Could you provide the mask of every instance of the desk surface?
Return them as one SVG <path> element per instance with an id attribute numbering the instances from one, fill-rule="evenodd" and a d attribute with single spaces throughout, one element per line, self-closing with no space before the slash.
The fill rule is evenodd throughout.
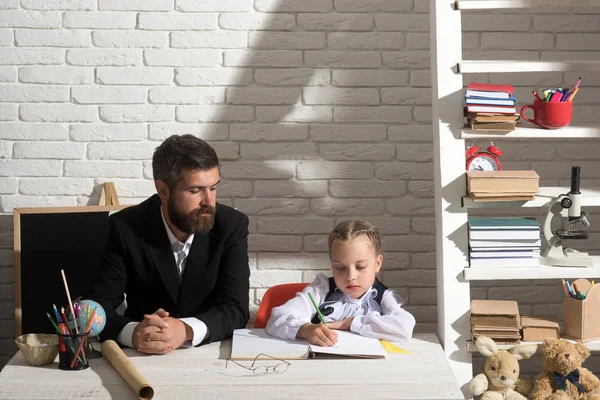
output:
<path id="1" fill-rule="evenodd" d="M 464 399 L 435 334 L 417 334 L 411 341 L 397 345 L 411 354 L 388 354 L 388 359 L 320 358 L 305 360 L 292 360 L 286 373 L 253 376 L 251 372 L 231 363 L 226 366 L 226 360 L 230 354 L 230 340 L 219 342 L 196 348 L 177 350 L 162 356 L 147 356 L 126 348 L 126 353 L 155 390 L 155 399 L 195 398 L 210 399 L 312 399 L 333 395 L 345 398 L 444 399 Z M 57 362 L 41 367 L 29 367 L 19 351 L 4 368 L 0 374 L 0 399 L 78 399 L 136 399 L 135 394 L 104 358 L 91 360 L 88 370 L 68 372 L 59 370 Z"/>

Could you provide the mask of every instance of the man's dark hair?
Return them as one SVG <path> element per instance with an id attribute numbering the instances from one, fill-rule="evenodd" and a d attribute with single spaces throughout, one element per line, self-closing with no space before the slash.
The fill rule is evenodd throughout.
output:
<path id="1" fill-rule="evenodd" d="M 182 173 L 184 169 L 195 170 L 208 170 L 219 166 L 218 158 L 214 149 L 207 143 L 203 140 L 189 134 L 183 135 L 173 135 L 168 138 L 159 146 L 155 150 L 152 161 L 153 175 L 154 180 L 160 180 L 166 183 L 169 188 L 173 189 L 178 181 L 182 178 Z"/>

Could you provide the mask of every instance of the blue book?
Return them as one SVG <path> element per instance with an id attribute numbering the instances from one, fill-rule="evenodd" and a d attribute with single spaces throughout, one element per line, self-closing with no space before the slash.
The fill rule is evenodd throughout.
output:
<path id="1" fill-rule="evenodd" d="M 467 96 L 465 99 L 466 104 L 474 104 L 489 105 L 512 106 L 516 105 L 516 99 L 514 96 L 504 99 L 485 97 Z"/>
<path id="2" fill-rule="evenodd" d="M 470 230 L 539 230 L 540 226 L 538 222 L 535 218 L 468 218 L 468 226 Z"/>

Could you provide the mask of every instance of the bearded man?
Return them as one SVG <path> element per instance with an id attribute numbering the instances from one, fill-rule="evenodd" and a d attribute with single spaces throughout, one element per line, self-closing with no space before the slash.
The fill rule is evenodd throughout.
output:
<path id="1" fill-rule="evenodd" d="M 109 217 L 109 235 L 102 264 L 99 268 L 89 297 L 102 305 L 107 315 L 106 325 L 100 336 L 101 341 L 110 339 L 144 353 L 165 354 L 177 348 L 209 343 L 231 337 L 234 329 L 243 328 L 249 319 L 248 219 L 246 215 L 230 207 L 216 202 L 216 192 L 220 179 L 218 157 L 213 148 L 204 141 L 191 135 L 173 135 L 165 140 L 154 152 L 152 163 L 156 194 L 138 205 L 127 208 Z M 119 315 L 116 310 L 126 297 L 127 307 L 123 315 Z"/>

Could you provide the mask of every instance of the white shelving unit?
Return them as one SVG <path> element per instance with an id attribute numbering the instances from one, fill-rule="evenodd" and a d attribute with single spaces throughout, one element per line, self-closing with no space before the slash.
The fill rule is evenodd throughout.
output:
<path id="1" fill-rule="evenodd" d="M 600 351 L 600 341 L 591 341 L 593 342 L 588 342 L 584 344 L 592 351 Z M 475 345 L 472 341 L 468 341 L 467 345 L 470 352 L 474 353 L 478 352 Z M 512 345 L 502 344 L 498 344 L 498 348 L 501 349 L 508 349 L 513 346 Z M 533 341 L 529 342 L 520 342 L 523 344 L 541 344 L 541 342 L 535 341 L 536 342 Z"/>
<path id="2" fill-rule="evenodd" d="M 530 207 L 548 207 L 553 199 L 559 196 L 557 195 L 568 193 L 571 188 L 563 187 L 540 187 L 538 192 L 533 200 L 527 201 L 497 202 L 476 202 L 467 196 L 462 197 L 462 206 L 468 208 L 497 208 Z M 582 207 L 600 207 L 600 189 L 581 189 L 582 196 L 581 203 Z"/>
<path id="3" fill-rule="evenodd" d="M 469 61 L 464 61 L 457 64 L 457 72 L 462 73 L 497 73 L 520 72 L 553 72 L 576 71 L 600 71 L 600 62 L 594 61 L 561 62 L 557 61 L 525 61 L 503 60 L 473 60 Z"/>
<path id="4" fill-rule="evenodd" d="M 542 188 L 534 200 L 525 202 L 494 202 L 488 203 L 474 202 L 466 196 L 465 157 L 465 139 L 484 138 L 549 139 L 600 138 L 600 125 L 573 126 L 558 130 L 545 130 L 523 125 L 506 135 L 476 133 L 464 127 L 463 105 L 464 95 L 463 73 L 583 71 L 600 71 L 600 62 L 590 61 L 549 62 L 543 61 L 495 61 L 463 60 L 461 14 L 463 10 L 482 10 L 545 7 L 600 7 L 599 0 L 430 0 L 431 57 L 435 201 L 436 223 L 438 322 L 438 334 L 448 360 L 466 399 L 470 397 L 466 385 L 472 377 L 472 352 L 476 351 L 470 340 L 470 280 L 486 280 L 580 278 L 600 278 L 600 268 L 569 268 L 544 266 L 524 268 L 466 268 L 468 251 L 467 230 L 467 210 L 472 207 L 546 207 L 555 195 L 568 192 L 569 188 Z M 589 190 L 583 196 L 583 206 L 600 206 L 600 190 Z M 588 345 L 593 350 L 600 350 L 600 342 Z"/>
<path id="5" fill-rule="evenodd" d="M 536 267 L 498 267 L 490 266 L 473 268 L 467 267 L 464 270 L 464 279 L 469 281 L 480 280 L 506 280 L 529 279 L 577 279 L 581 278 L 590 279 L 596 279 L 600 278 L 600 256 L 592 256 L 595 268 L 556 267 L 543 265 Z"/>
<path id="6" fill-rule="evenodd" d="M 600 124 L 594 125 L 590 124 L 586 125 L 571 126 L 558 130 L 553 130 L 543 129 L 529 123 L 521 122 L 515 130 L 505 134 L 495 134 L 476 132 L 466 127 L 461 130 L 461 138 L 466 139 L 488 138 L 489 139 L 509 138 L 520 139 L 558 139 L 566 137 L 581 139 L 589 139 L 600 138 Z"/>

